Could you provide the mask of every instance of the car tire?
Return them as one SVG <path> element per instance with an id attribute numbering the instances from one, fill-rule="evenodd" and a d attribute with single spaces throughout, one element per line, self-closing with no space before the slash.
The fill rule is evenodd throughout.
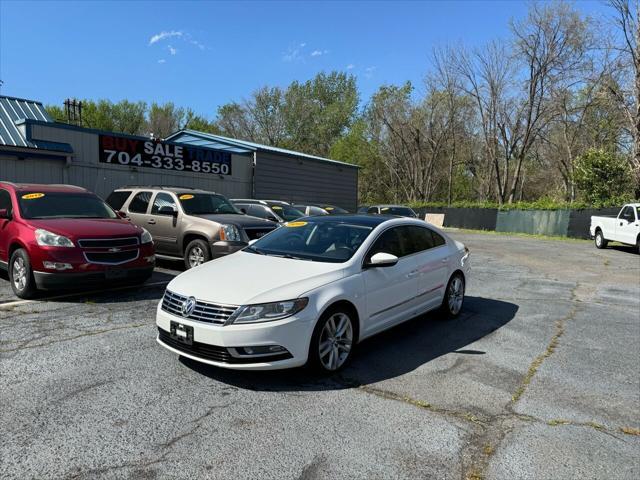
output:
<path id="1" fill-rule="evenodd" d="M 11 286 L 15 295 L 23 299 L 29 299 L 34 297 L 37 292 L 35 281 L 28 254 L 24 249 L 17 249 L 12 254 L 9 262 L 8 273 Z"/>
<path id="2" fill-rule="evenodd" d="M 211 254 L 207 242 L 201 239 L 195 239 L 188 244 L 185 250 L 184 258 L 185 268 L 188 269 L 193 268 L 207 262 L 211 259 Z"/>
<path id="3" fill-rule="evenodd" d="M 444 318 L 451 319 L 458 317 L 463 309 L 466 284 L 462 273 L 456 272 L 451 277 L 448 282 L 440 309 L 440 311 Z"/>
<path id="4" fill-rule="evenodd" d="M 608 242 L 604 237 L 601 230 L 597 230 L 595 234 L 594 241 L 596 248 L 601 249 L 603 249 L 607 248 Z"/>
<path id="5" fill-rule="evenodd" d="M 332 374 L 344 368 L 352 357 L 356 340 L 356 330 L 354 313 L 345 308 L 333 308 L 325 312 L 317 323 L 311 339 L 309 354 L 308 366 L 317 373 L 326 374 Z"/>

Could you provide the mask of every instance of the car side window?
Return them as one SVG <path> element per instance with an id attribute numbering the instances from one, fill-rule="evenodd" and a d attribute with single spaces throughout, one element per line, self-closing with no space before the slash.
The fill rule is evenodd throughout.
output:
<path id="1" fill-rule="evenodd" d="M 11 198 L 9 192 L 3 189 L 0 189 L 0 209 L 6 209 L 10 215 L 12 212 L 12 203 Z"/>
<path id="2" fill-rule="evenodd" d="M 630 222 L 636 221 L 635 220 L 635 216 L 633 207 L 629 206 L 628 206 L 623 209 L 621 214 L 621 218 L 623 218 Z"/>
<path id="3" fill-rule="evenodd" d="M 167 193 L 161 192 L 156 194 L 152 207 L 151 214 L 158 214 L 160 207 L 171 207 L 175 211 L 177 211 L 177 206 L 175 201 L 173 197 Z"/>
<path id="4" fill-rule="evenodd" d="M 378 212 L 378 211 L 377 207 L 369 207 L 367 211 L 368 214 L 377 214 Z"/>
<path id="5" fill-rule="evenodd" d="M 122 209 L 122 207 L 131 194 L 131 191 L 114 191 L 107 197 L 106 202 L 109 205 L 115 210 L 117 211 Z"/>
<path id="6" fill-rule="evenodd" d="M 146 191 L 137 193 L 131 201 L 129 205 L 129 212 L 134 213 L 146 213 L 152 194 L 151 192 Z"/>
<path id="7" fill-rule="evenodd" d="M 406 231 L 403 236 L 402 227 L 394 227 L 383 232 L 374 243 L 367 256 L 367 261 L 369 261 L 372 256 L 378 253 L 388 253 L 400 258 L 406 255 L 406 243 L 405 239 Z"/>
<path id="8" fill-rule="evenodd" d="M 267 217 L 267 213 L 265 208 L 259 205 L 249 205 L 247 211 L 249 215 L 254 216 L 259 218 L 263 218 L 263 219 Z"/>
<path id="9" fill-rule="evenodd" d="M 438 247 L 444 245 L 445 245 L 446 241 L 445 240 L 441 235 L 434 231 L 430 229 L 428 229 L 432 237 L 433 241 L 433 247 Z"/>

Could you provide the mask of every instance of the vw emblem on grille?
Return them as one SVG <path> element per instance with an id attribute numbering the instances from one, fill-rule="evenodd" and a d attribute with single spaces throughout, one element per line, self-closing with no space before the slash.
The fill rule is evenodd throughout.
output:
<path id="1" fill-rule="evenodd" d="M 196 305 L 196 299 L 193 297 L 187 297 L 183 302 L 181 306 L 181 311 L 184 316 L 187 317 L 192 313 Z"/>
<path id="2" fill-rule="evenodd" d="M 122 249 L 115 247 L 113 247 L 108 249 L 108 252 L 114 253 L 122 251 L 120 250 Z"/>

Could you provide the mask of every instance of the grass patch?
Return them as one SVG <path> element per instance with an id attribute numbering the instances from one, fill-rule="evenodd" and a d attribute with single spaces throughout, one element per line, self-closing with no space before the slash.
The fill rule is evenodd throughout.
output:
<path id="1" fill-rule="evenodd" d="M 625 434 L 630 435 L 640 436 L 640 429 L 633 428 L 629 427 L 621 427 L 620 430 L 622 432 Z"/>
<path id="2" fill-rule="evenodd" d="M 570 424 L 571 422 L 567 420 L 561 419 L 554 419 L 547 422 L 547 424 L 551 426 L 566 425 Z"/>
<path id="3" fill-rule="evenodd" d="M 451 231 L 463 233 L 492 235 L 503 236 L 514 236 L 533 239 L 550 240 L 573 242 L 583 243 L 587 242 L 591 241 L 586 239 L 581 239 L 563 236 L 558 236 L 537 234 L 533 234 L 518 232 L 501 232 L 489 230 L 478 230 L 462 228 L 444 227 L 444 231 Z"/>

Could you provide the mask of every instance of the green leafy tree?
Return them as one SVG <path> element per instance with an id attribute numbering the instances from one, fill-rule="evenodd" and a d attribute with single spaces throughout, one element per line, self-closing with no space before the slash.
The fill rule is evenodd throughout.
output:
<path id="1" fill-rule="evenodd" d="M 213 121 L 212 123 L 204 117 L 195 113 L 192 109 L 188 109 L 186 115 L 185 123 L 183 128 L 188 129 L 194 130 L 207 133 L 216 134 L 220 134 L 220 130 Z"/>
<path id="2" fill-rule="evenodd" d="M 183 107 L 177 107 L 173 102 L 168 102 L 164 104 L 160 104 L 153 102 L 149 109 L 146 129 L 149 134 L 153 134 L 157 138 L 165 138 L 184 127 L 187 113 Z"/>
<path id="3" fill-rule="evenodd" d="M 49 115 L 53 118 L 54 121 L 59 122 L 66 122 L 67 120 L 66 115 L 64 109 L 56 105 L 45 105 L 45 109 Z"/>
<path id="4" fill-rule="evenodd" d="M 355 121 L 347 133 L 333 144 L 329 153 L 330 158 L 354 164 L 361 167 L 358 182 L 358 193 L 359 201 L 364 204 L 392 200 L 385 195 L 388 191 L 380 173 L 384 171 L 384 166 L 381 160 L 378 146 L 368 137 L 366 121 L 362 118 Z"/>
<path id="5" fill-rule="evenodd" d="M 627 161 L 614 153 L 601 149 L 590 149 L 576 159 L 575 174 L 575 182 L 587 202 L 594 205 L 600 205 L 612 203 L 622 203 L 630 198 L 633 185 L 633 174 Z"/>

